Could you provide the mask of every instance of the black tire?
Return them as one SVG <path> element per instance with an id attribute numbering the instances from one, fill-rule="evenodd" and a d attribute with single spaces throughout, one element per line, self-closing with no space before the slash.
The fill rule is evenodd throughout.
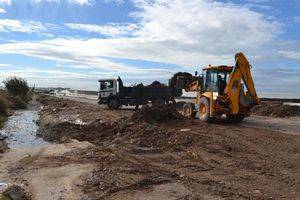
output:
<path id="1" fill-rule="evenodd" d="M 161 106 L 165 104 L 165 100 L 161 98 L 157 98 L 153 100 L 152 100 L 151 104 L 152 102 L 152 106 Z"/>
<path id="2" fill-rule="evenodd" d="M 107 104 L 109 109 L 114 110 L 115 110 L 119 109 L 120 105 L 120 103 L 118 99 L 116 98 L 111 98 L 110 100 L 109 98 L 108 104 Z"/>
<path id="3" fill-rule="evenodd" d="M 200 120 L 205 122 L 207 123 L 212 121 L 214 119 L 210 117 L 210 104 L 209 100 L 205 97 L 201 97 L 200 99 L 199 108 L 199 118 Z"/>
<path id="4" fill-rule="evenodd" d="M 231 123 L 240 123 L 242 120 L 243 122 L 243 120 L 245 116 L 241 114 L 231 115 L 232 114 L 227 114 L 226 116 L 228 121 Z"/>
<path id="5" fill-rule="evenodd" d="M 196 115 L 196 112 L 195 105 L 191 103 L 185 103 L 183 107 L 183 115 L 186 117 L 194 119 Z"/>

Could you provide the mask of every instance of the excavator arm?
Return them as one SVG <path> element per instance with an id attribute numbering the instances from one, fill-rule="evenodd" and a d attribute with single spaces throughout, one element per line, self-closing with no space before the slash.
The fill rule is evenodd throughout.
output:
<path id="1" fill-rule="evenodd" d="M 240 103 L 242 99 L 243 101 L 248 103 L 244 103 L 248 107 L 252 107 L 260 103 L 260 100 L 257 95 L 255 88 L 253 79 L 251 73 L 251 66 L 249 62 L 242 52 L 236 54 L 235 59 L 236 63 L 234 68 L 230 76 L 230 78 L 224 92 L 225 92 L 230 99 L 231 103 L 231 109 L 233 114 L 238 114 L 240 110 Z M 243 89 L 243 85 L 241 83 L 241 79 L 245 85 L 247 89 L 247 92 L 245 96 Z"/>

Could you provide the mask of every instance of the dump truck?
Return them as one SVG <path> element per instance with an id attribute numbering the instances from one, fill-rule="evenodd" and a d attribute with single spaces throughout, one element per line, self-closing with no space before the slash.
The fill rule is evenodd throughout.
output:
<path id="1" fill-rule="evenodd" d="M 176 88 L 184 89 L 187 92 L 196 92 L 197 95 L 194 103 L 186 103 L 183 107 L 183 113 L 186 117 L 195 118 L 197 115 L 200 120 L 207 122 L 211 122 L 215 119 L 224 115 L 226 115 L 227 119 L 232 122 L 241 122 L 246 117 L 250 116 L 250 111 L 253 106 L 260 104 L 260 100 L 256 92 L 254 82 L 251 73 L 251 66 L 244 54 L 240 52 L 235 55 L 235 66 L 208 66 L 203 68 L 203 74 L 198 75 L 197 71 L 194 76 L 190 75 L 181 76 L 177 76 Z"/>
<path id="2" fill-rule="evenodd" d="M 141 84 L 130 86 L 128 87 L 124 86 L 122 79 L 119 76 L 118 79 L 99 79 L 100 87 L 98 98 L 98 104 L 103 104 L 107 105 L 109 109 L 119 109 L 122 105 L 129 106 L 135 106 L 135 109 L 138 109 L 138 106 L 150 103 L 154 105 L 159 104 L 165 104 L 175 102 L 174 98 L 182 95 L 182 89 L 177 89 L 177 88 L 162 84 L 158 81 L 154 81 L 151 85 L 145 86 Z"/>

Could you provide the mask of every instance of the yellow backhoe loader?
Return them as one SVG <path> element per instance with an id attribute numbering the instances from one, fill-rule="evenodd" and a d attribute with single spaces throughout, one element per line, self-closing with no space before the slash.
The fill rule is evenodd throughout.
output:
<path id="1" fill-rule="evenodd" d="M 195 103 L 186 103 L 183 108 L 183 112 L 185 116 L 193 118 L 198 115 L 199 119 L 206 122 L 211 122 L 216 118 L 225 115 L 230 122 L 241 122 L 245 117 L 250 116 L 250 111 L 253 106 L 260 104 L 260 100 L 257 95 L 251 73 L 251 66 L 243 53 L 237 53 L 235 56 L 235 66 L 209 66 L 204 68 L 202 74 L 193 76 L 178 76 L 176 86 L 178 88 L 185 89 L 186 92 L 196 92 L 197 95 Z"/>

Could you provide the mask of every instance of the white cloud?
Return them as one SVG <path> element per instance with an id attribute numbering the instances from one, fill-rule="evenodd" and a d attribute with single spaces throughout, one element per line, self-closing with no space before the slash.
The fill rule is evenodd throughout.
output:
<path id="1" fill-rule="evenodd" d="M 95 1 L 93 0 L 31 0 L 31 2 L 38 2 L 36 3 L 43 2 L 55 2 L 59 3 L 63 2 L 67 2 L 71 4 L 84 5 L 89 5 L 93 3 Z M 22 1 L 20 0 L 0 0 L 0 4 L 6 4 L 10 5 L 12 1 L 18 2 L 16 1 Z"/>
<path id="2" fill-rule="evenodd" d="M 0 32 L 21 32 L 25 33 L 42 32 L 47 30 L 47 29 L 43 24 L 39 22 L 29 21 L 23 21 L 7 19 L 0 19 Z"/>
<path id="3" fill-rule="evenodd" d="M 112 2 L 120 5 L 125 3 L 125 0 L 104 0 L 105 3 L 111 3 Z"/>
<path id="4" fill-rule="evenodd" d="M 31 1 L 37 2 L 41 2 L 45 1 L 52 2 L 58 2 L 56 3 L 67 2 L 72 4 L 85 5 L 89 5 L 94 1 L 92 0 L 33 0 Z"/>
<path id="5" fill-rule="evenodd" d="M 266 15 L 253 11 L 246 7 L 232 4 L 220 3 L 208 0 L 156 0 L 150 1 L 134 0 L 138 12 L 131 14 L 137 22 L 136 24 L 108 24 L 103 26 L 91 24 L 66 24 L 68 28 L 110 36 L 109 39 L 98 38 L 90 39 L 60 38 L 49 40 L 0 44 L 0 53 L 11 53 L 51 60 L 70 65 L 75 65 L 81 67 L 96 67 L 107 73 L 116 75 L 121 72 L 127 72 L 126 77 L 169 77 L 176 69 L 167 70 L 163 69 L 143 69 L 116 62 L 105 57 L 153 61 L 164 63 L 169 63 L 185 67 L 181 70 L 192 71 L 208 64 L 234 64 L 234 54 L 240 50 L 253 57 L 262 54 L 281 32 L 281 26 L 278 22 L 268 20 Z"/>
<path id="6" fill-rule="evenodd" d="M 12 65 L 8 64 L 0 64 L 0 68 L 9 67 L 13 66 Z"/>
<path id="7" fill-rule="evenodd" d="M 300 51 L 279 51 L 279 55 L 280 54 L 285 57 L 288 58 L 293 59 L 300 60 Z"/>
<path id="8" fill-rule="evenodd" d="M 272 1 L 273 0 L 246 0 L 246 2 L 255 3 L 268 3 Z"/>
<path id="9" fill-rule="evenodd" d="M 72 3 L 81 5 L 85 5 L 86 3 L 86 5 L 91 4 L 92 1 L 90 0 L 68 0 L 69 3 Z"/>
<path id="10" fill-rule="evenodd" d="M 6 11 L 2 8 L 0 8 L 0 14 L 6 13 Z"/>
<path id="11" fill-rule="evenodd" d="M 296 16 L 295 15 L 294 20 L 296 23 L 300 23 L 300 16 Z"/>
<path id="12" fill-rule="evenodd" d="M 107 36 L 114 37 L 127 36 L 132 34 L 134 30 L 136 30 L 138 25 L 129 23 L 130 24 L 117 24 L 113 23 L 105 25 L 86 24 L 81 24 L 69 23 L 65 25 L 72 29 L 83 31 L 91 33 L 95 33 Z"/>
<path id="13" fill-rule="evenodd" d="M 0 0 L 0 4 L 11 4 L 11 0 Z"/>
<path id="14" fill-rule="evenodd" d="M 0 51 L 5 52 L 8 47 L 10 52 L 15 52 L 32 56 L 44 56 L 53 59 L 62 60 L 64 55 L 67 59 L 75 57 L 76 59 L 87 60 L 86 56 L 97 58 L 104 56 L 119 58 L 127 58 L 131 59 L 155 61 L 176 64 L 183 66 L 190 66 L 206 64 L 231 64 L 234 53 L 239 51 L 256 52 L 264 45 L 271 43 L 281 30 L 280 24 L 275 21 L 268 21 L 262 14 L 252 11 L 245 7 L 241 7 L 231 4 L 218 3 L 204 0 L 203 1 L 195 0 L 188 1 L 180 0 L 167 0 L 143 1 L 139 0 L 135 2 L 139 10 L 133 15 L 139 22 L 137 28 L 130 37 L 125 36 L 121 38 L 109 39 L 91 39 L 87 40 L 71 39 L 61 39 L 49 40 L 38 42 L 24 43 L 4 44 L 0 46 Z M 83 24 L 68 24 L 69 27 L 87 31 L 110 35 L 121 34 L 126 31 L 126 26 L 110 25 L 102 26 Z M 127 29 L 130 30 L 137 27 L 131 24 Z"/>

